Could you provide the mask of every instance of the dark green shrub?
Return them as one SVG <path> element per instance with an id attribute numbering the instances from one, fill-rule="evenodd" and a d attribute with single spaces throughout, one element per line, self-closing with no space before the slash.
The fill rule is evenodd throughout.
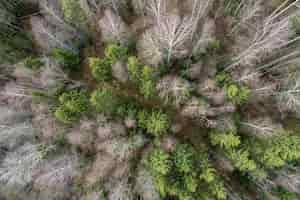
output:
<path id="1" fill-rule="evenodd" d="M 53 56 L 55 60 L 57 60 L 59 64 L 63 67 L 64 70 L 71 71 L 76 71 L 80 69 L 80 58 L 79 54 L 70 49 L 55 48 L 52 52 L 52 56 Z"/>
<path id="2" fill-rule="evenodd" d="M 161 150 L 155 149 L 148 157 L 146 164 L 154 178 L 156 188 L 163 198 L 170 196 L 175 197 L 180 200 L 199 199 L 226 199 L 226 193 L 222 181 L 215 172 L 215 170 L 209 162 L 207 155 L 202 153 L 198 154 L 191 145 L 185 144 L 178 144 L 174 152 L 168 153 L 164 152 Z M 204 182 L 201 180 L 208 180 Z"/>
<path id="3" fill-rule="evenodd" d="M 145 65 L 146 66 L 141 65 L 136 57 L 130 57 L 129 56 L 127 65 L 128 67 L 129 77 L 132 82 L 138 87 L 141 94 L 147 99 L 148 99 L 154 96 L 155 92 L 155 88 L 156 78 L 157 74 L 154 69 L 149 66 Z"/>
<path id="4" fill-rule="evenodd" d="M 56 118 L 61 121 L 65 123 L 71 123 L 80 119 L 80 117 L 88 112 L 89 108 L 89 101 L 88 96 L 86 92 L 82 91 L 73 90 L 73 91 L 63 93 L 63 94 L 59 96 L 59 105 L 56 110 L 55 113 Z"/>
<path id="5" fill-rule="evenodd" d="M 99 82 L 108 81 L 112 80 L 112 70 L 111 66 L 112 62 L 108 59 L 106 58 L 102 59 L 96 58 L 89 58 L 89 63 L 92 73 L 93 77 Z"/>
<path id="6" fill-rule="evenodd" d="M 291 192 L 290 192 L 284 188 L 282 187 L 277 187 L 274 191 L 274 192 L 280 199 L 281 200 L 297 200 L 297 195 Z"/>
<path id="7" fill-rule="evenodd" d="M 214 182 L 217 178 L 217 173 L 215 172 L 217 172 L 215 168 L 213 168 L 212 164 L 210 162 L 207 157 L 208 156 L 204 156 L 201 161 L 200 163 L 201 173 L 199 177 L 200 179 L 205 181 L 205 182 L 209 184 L 210 183 Z"/>
<path id="8" fill-rule="evenodd" d="M 250 156 L 249 151 L 240 149 L 241 150 L 232 149 L 227 152 L 229 159 L 231 159 L 235 167 L 241 171 L 242 172 L 251 172 L 257 169 L 256 163 L 248 157 Z"/>
<path id="9" fill-rule="evenodd" d="M 44 64 L 44 63 L 40 58 L 36 58 L 28 57 L 30 58 L 26 58 L 24 64 L 25 67 L 27 68 L 35 71 L 40 69 Z"/>
<path id="10" fill-rule="evenodd" d="M 241 142 L 240 139 L 240 137 L 233 133 L 223 133 L 211 132 L 210 135 L 211 143 L 215 146 L 217 145 L 224 149 L 229 150 L 231 149 L 239 146 Z"/>
<path id="11" fill-rule="evenodd" d="M 141 94 L 147 99 L 152 98 L 155 92 L 155 76 L 153 68 L 152 68 L 148 66 L 144 66 L 142 69 L 140 80 L 140 87 L 139 89 Z"/>
<path id="12" fill-rule="evenodd" d="M 22 24 L 22 17 L 28 14 L 23 12 L 24 10 L 24 1 L 18 0 L 6 0 L 4 1 L 0 1 L 0 60 L 0 64 L 14 64 L 18 62 L 35 53 L 34 50 L 32 41 L 30 35 L 26 33 L 23 29 Z"/>
<path id="13" fill-rule="evenodd" d="M 168 115 L 165 114 L 160 111 L 153 111 L 149 113 L 149 112 L 144 111 L 140 111 L 138 114 L 138 126 L 144 129 L 149 133 L 157 137 L 161 136 L 164 134 L 166 134 L 170 126 L 169 121 Z"/>
<path id="14" fill-rule="evenodd" d="M 133 56 L 131 56 L 130 58 L 129 56 L 127 63 L 129 75 L 130 80 L 134 83 L 138 83 L 140 79 L 141 70 L 141 66 L 137 58 Z"/>
<path id="15" fill-rule="evenodd" d="M 214 41 L 211 41 L 208 47 L 208 51 L 212 53 L 213 54 L 220 52 L 220 51 L 222 48 L 221 41 L 216 39 L 212 40 Z"/>
<path id="16" fill-rule="evenodd" d="M 251 92 L 248 88 L 244 86 L 240 86 L 233 84 L 230 85 L 226 87 L 225 88 L 227 95 L 228 99 L 234 103 L 239 105 L 245 103 L 249 100 Z"/>
<path id="17" fill-rule="evenodd" d="M 128 55 L 128 49 L 124 47 L 123 47 L 115 44 L 111 44 L 107 46 L 105 50 L 105 54 L 106 58 L 111 59 L 109 60 L 113 63 L 117 63 L 115 62 L 126 59 Z"/>
<path id="18" fill-rule="evenodd" d="M 55 153 L 56 149 L 55 146 L 47 144 L 41 144 L 37 146 L 37 149 L 39 157 L 41 160 L 45 159 L 49 156 L 51 155 L 49 154 Z"/>
<path id="19" fill-rule="evenodd" d="M 53 140 L 53 144 L 58 148 L 62 148 L 67 146 L 68 144 L 68 142 L 65 134 L 64 133 L 60 133 L 56 135 Z"/>
<path id="20" fill-rule="evenodd" d="M 139 107 L 136 103 L 131 100 L 127 101 L 126 101 L 121 104 L 123 105 L 119 105 L 116 112 L 118 116 L 120 116 L 124 118 L 129 117 L 133 119 L 136 119 L 138 114 Z"/>
<path id="21" fill-rule="evenodd" d="M 170 156 L 166 153 L 161 150 L 154 150 L 149 157 L 147 165 L 155 172 L 155 174 L 165 175 L 169 173 L 171 169 L 171 163 Z"/>
<path id="22" fill-rule="evenodd" d="M 226 73 L 221 73 L 216 76 L 216 81 L 218 85 L 218 86 L 222 88 L 227 86 L 231 81 L 231 77 L 230 74 Z"/>
<path id="23" fill-rule="evenodd" d="M 220 147 L 224 151 L 227 156 L 232 162 L 236 168 L 242 172 L 252 172 L 257 169 L 256 163 L 252 160 L 250 158 L 250 153 L 245 149 L 241 149 L 241 142 L 240 137 L 231 132 L 229 133 L 221 133 L 214 131 L 213 130 L 210 134 L 211 143 L 216 146 Z"/>
<path id="24" fill-rule="evenodd" d="M 62 9 L 64 16 L 65 20 L 69 23 L 73 25 L 77 28 L 81 28 L 79 29 L 84 30 L 87 28 L 87 17 L 85 14 L 83 9 L 81 8 L 80 3 L 78 0 L 61 0 Z"/>
<path id="25" fill-rule="evenodd" d="M 120 103 L 119 98 L 115 95 L 113 90 L 111 89 L 113 88 L 105 87 L 104 88 L 98 89 L 92 93 L 91 98 L 90 100 L 92 105 L 96 108 L 97 112 L 99 112 L 107 114 L 112 114 L 116 112 Z"/>
<path id="26" fill-rule="evenodd" d="M 216 198 L 217 199 L 222 200 L 227 199 L 227 196 L 225 188 L 223 183 L 221 182 L 214 182 L 214 183 L 209 186 L 211 187 L 209 187 L 212 193 Z"/>
<path id="27" fill-rule="evenodd" d="M 273 168 L 280 167 L 284 166 L 287 162 L 292 162 L 290 161 L 298 160 L 300 157 L 300 137 L 295 135 L 290 135 L 285 133 L 279 136 L 277 136 L 266 141 L 255 141 L 254 145 L 253 143 L 250 145 L 256 148 L 253 151 L 255 157 L 261 164 L 267 168 Z"/>
<path id="28" fill-rule="evenodd" d="M 179 172 L 186 173 L 192 172 L 195 165 L 194 160 L 194 158 L 193 158 L 196 154 L 193 148 L 189 145 L 184 144 L 182 145 L 178 145 L 175 152 L 174 153 L 174 161 L 175 165 Z"/>

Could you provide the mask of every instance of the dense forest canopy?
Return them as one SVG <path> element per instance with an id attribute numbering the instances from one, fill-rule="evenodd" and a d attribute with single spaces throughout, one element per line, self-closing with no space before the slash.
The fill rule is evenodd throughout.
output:
<path id="1" fill-rule="evenodd" d="M 67 0 L 0 0 L 0 199 L 9 200 L 198 200 L 300 200 L 300 0 Z"/>

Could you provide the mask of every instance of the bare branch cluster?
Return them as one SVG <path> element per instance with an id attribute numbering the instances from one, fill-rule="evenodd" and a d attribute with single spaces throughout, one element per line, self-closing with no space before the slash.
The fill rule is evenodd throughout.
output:
<path id="1" fill-rule="evenodd" d="M 152 41 L 151 45 L 147 45 L 146 47 L 142 47 L 142 49 L 146 49 L 150 46 L 157 46 L 152 51 L 159 50 L 159 53 L 152 52 L 147 55 L 145 53 L 143 57 L 149 57 L 150 60 L 152 55 L 163 55 L 163 56 L 167 63 L 170 63 L 171 59 L 176 58 L 181 58 L 190 54 L 189 47 L 194 38 L 195 34 L 198 27 L 199 20 L 205 15 L 210 4 L 212 0 L 205 1 L 205 2 L 198 0 L 194 0 L 193 5 L 193 10 L 190 16 L 184 16 L 182 17 L 177 14 L 168 14 L 166 8 L 166 0 L 151 0 L 148 5 L 148 9 L 149 13 L 153 16 L 154 20 L 154 26 L 144 35 L 143 39 L 147 41 Z"/>
<path id="2" fill-rule="evenodd" d="M 231 69 L 240 65 L 248 66 L 252 66 L 261 61 L 267 56 L 271 55 L 283 48 L 289 45 L 294 43 L 300 39 L 300 36 L 295 36 L 295 32 L 291 27 L 291 19 L 299 13 L 299 9 L 293 9 L 299 4 L 299 0 L 297 0 L 285 7 L 285 3 L 277 9 L 270 15 L 265 19 L 261 27 L 257 27 L 255 36 L 249 47 L 240 53 L 234 58 L 234 62 L 224 70 L 231 70 Z"/>
<path id="3" fill-rule="evenodd" d="M 130 31 L 128 27 L 119 15 L 115 14 L 111 9 L 106 9 L 104 12 L 104 16 L 100 19 L 99 24 L 104 41 L 111 42 L 116 42 L 116 41 L 122 44 L 123 44 L 127 43 L 130 37 Z"/>

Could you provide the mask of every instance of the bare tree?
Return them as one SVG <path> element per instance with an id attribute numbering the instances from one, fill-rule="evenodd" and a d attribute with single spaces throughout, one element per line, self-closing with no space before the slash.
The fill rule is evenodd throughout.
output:
<path id="1" fill-rule="evenodd" d="M 254 71 L 247 73 L 246 73 L 239 77 L 240 78 L 235 81 L 240 82 L 242 82 L 256 78 L 264 75 L 268 73 L 276 73 L 283 77 L 284 78 L 290 74 L 295 73 L 298 69 L 297 65 L 298 66 L 300 62 L 300 50 L 297 46 L 297 48 L 287 48 L 283 50 L 283 49 L 280 51 L 284 52 L 280 55 L 276 55 L 276 57 L 269 62 L 257 66 Z"/>
<path id="2" fill-rule="evenodd" d="M 109 186 L 109 195 L 108 195 L 110 200 L 121 200 L 119 199 L 125 200 L 129 200 L 134 199 L 132 186 L 129 184 L 127 179 L 125 178 L 121 180 L 116 180 L 112 181 L 111 186 L 110 188 Z"/>
<path id="3" fill-rule="evenodd" d="M 246 28 L 248 30 L 252 31 L 257 29 L 257 26 L 261 25 L 259 24 L 255 24 L 253 20 L 257 19 L 262 16 L 263 7 L 262 5 L 263 1 L 259 0 L 242 0 L 238 6 L 236 8 L 233 13 L 238 19 L 237 23 L 232 27 L 230 34 L 232 34 L 238 31 L 242 28 Z M 227 7 L 229 4 L 233 3 L 232 1 L 228 1 Z"/>
<path id="4" fill-rule="evenodd" d="M 1 125 L 0 123 L 0 148 L 3 147 L 4 147 L 9 150 L 11 150 L 19 146 L 25 142 L 26 141 L 30 141 L 34 138 L 35 130 L 30 122 L 22 122 L 24 123 L 20 123 L 7 126 L 8 125 Z"/>
<path id="5" fill-rule="evenodd" d="M 40 12 L 44 14 L 48 21 L 54 21 L 55 23 L 56 24 L 61 26 L 74 33 L 78 33 L 76 29 L 65 22 L 63 16 L 62 12 L 60 12 L 60 5 L 59 1 L 55 0 L 42 0 L 38 2 L 41 8 L 41 10 Z"/>
<path id="6" fill-rule="evenodd" d="M 299 0 L 297 0 L 285 7 L 286 3 L 284 3 L 270 15 L 265 19 L 263 25 L 256 30 L 256 34 L 250 46 L 233 59 L 235 61 L 224 69 L 228 71 L 239 65 L 253 65 L 257 62 L 259 62 L 264 58 L 269 55 L 289 45 L 294 43 L 300 39 L 300 36 L 295 36 L 295 32 L 292 30 L 290 20 L 300 12 L 297 6 L 299 4 Z"/>
<path id="7" fill-rule="evenodd" d="M 300 111 L 300 78 L 299 74 L 292 74 L 294 75 L 290 75 L 283 83 L 281 91 L 277 93 L 277 99 L 281 110 L 285 110 L 287 109 L 293 112 L 299 113 Z"/>
<path id="8" fill-rule="evenodd" d="M 157 47 L 153 50 L 159 49 L 160 53 L 165 57 L 167 63 L 171 63 L 170 62 L 172 58 L 179 58 L 189 55 L 189 50 L 188 45 L 190 45 L 194 38 L 198 25 L 200 19 L 205 15 L 206 11 L 212 0 L 209 0 L 204 3 L 199 0 L 194 0 L 193 5 L 193 9 L 191 15 L 189 16 L 180 17 L 179 15 L 171 14 L 167 14 L 166 7 L 166 2 L 163 0 L 151 0 L 148 5 L 148 9 L 152 15 L 154 19 L 155 23 L 153 27 L 143 36 L 144 40 L 153 42 L 151 45 L 155 45 Z"/>
<path id="9" fill-rule="evenodd" d="M 51 24 L 43 18 L 35 16 L 32 16 L 30 19 L 31 26 L 31 30 L 35 40 L 40 47 L 45 51 L 50 53 L 53 48 L 63 48 L 74 49 L 74 47 L 71 41 L 72 39 L 76 38 L 76 33 L 74 36 L 74 32 L 69 32 L 53 24 Z"/>
<path id="10" fill-rule="evenodd" d="M 39 199 L 66 199 L 70 198 L 70 192 L 71 190 L 70 185 L 72 178 L 78 174 L 78 159 L 76 155 L 63 155 L 59 157 L 49 161 L 43 168 L 39 170 L 39 176 L 35 180 L 33 184 L 33 188 L 37 191 L 39 195 Z"/>
<path id="11" fill-rule="evenodd" d="M 166 76 L 161 79 L 158 83 L 156 87 L 159 95 L 165 102 L 166 103 L 173 103 L 177 106 L 178 106 L 186 102 L 190 96 L 191 87 L 188 81 L 185 80 L 175 76 Z"/>
<path id="12" fill-rule="evenodd" d="M 122 44 L 126 44 L 129 40 L 131 35 L 128 27 L 119 15 L 115 14 L 111 9 L 106 9 L 104 12 L 104 16 L 100 19 L 99 24 L 101 31 L 103 39 L 108 42 L 118 42 Z"/>
<path id="13" fill-rule="evenodd" d="M 26 112 L 18 110 L 15 110 L 11 108 L 7 105 L 1 105 L 0 103 L 0 129 L 1 127 L 1 126 L 5 128 L 19 123 L 23 123 L 28 121 L 31 119 L 32 113 L 30 112 Z"/>
<path id="14" fill-rule="evenodd" d="M 1 186 L 0 191 L 4 193 L 1 194 L 7 194 L 10 190 L 17 194 L 18 192 L 22 192 L 29 183 L 33 180 L 34 176 L 34 171 L 40 167 L 42 163 L 36 145 L 31 144 L 27 143 L 14 151 L 7 154 L 3 161 L 0 165 L 0 182 Z"/>
<path id="15" fill-rule="evenodd" d="M 64 84 L 70 84 L 71 89 L 72 88 L 77 88 L 83 85 L 84 84 L 79 81 L 73 80 L 68 77 L 68 76 L 62 69 L 57 62 L 47 57 L 43 57 L 44 62 L 44 66 L 42 70 L 37 78 L 39 83 L 40 83 L 40 88 L 49 90 L 58 88 L 59 87 Z"/>

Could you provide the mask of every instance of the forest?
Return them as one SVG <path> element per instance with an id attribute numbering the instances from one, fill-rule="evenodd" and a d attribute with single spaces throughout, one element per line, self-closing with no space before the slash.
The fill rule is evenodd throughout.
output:
<path id="1" fill-rule="evenodd" d="M 0 200 L 300 200 L 300 0 L 0 0 Z"/>

